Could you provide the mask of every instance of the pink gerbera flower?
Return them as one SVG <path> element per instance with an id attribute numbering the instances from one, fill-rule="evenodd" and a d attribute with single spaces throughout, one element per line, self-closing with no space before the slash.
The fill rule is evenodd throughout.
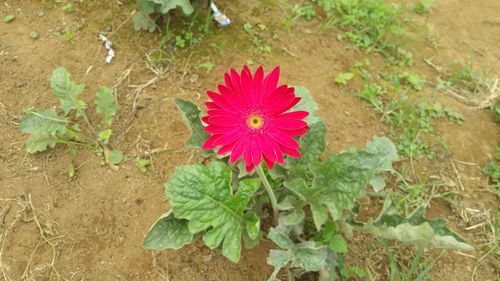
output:
<path id="1" fill-rule="evenodd" d="M 269 169 L 273 169 L 275 162 L 284 163 L 284 154 L 298 158 L 302 155 L 298 151 L 299 143 L 293 138 L 304 135 L 309 127 L 303 119 L 307 117 L 309 113 L 305 111 L 286 112 L 297 104 L 301 98 L 294 95 L 294 88 L 286 85 L 277 86 L 281 70 L 277 67 L 264 77 L 263 67 L 258 68 L 253 76 L 246 64 L 240 74 L 233 69 L 224 75 L 225 85 L 218 85 L 220 94 L 208 90 L 207 94 L 212 101 L 205 103 L 208 109 L 207 116 L 202 117 L 202 121 L 208 125 L 205 129 L 208 133 L 212 134 L 203 145 L 203 149 L 213 149 L 219 147 L 218 154 L 223 155 L 230 153 L 230 162 L 234 162 L 242 157 L 246 165 L 247 172 L 251 171 L 264 160 Z"/>

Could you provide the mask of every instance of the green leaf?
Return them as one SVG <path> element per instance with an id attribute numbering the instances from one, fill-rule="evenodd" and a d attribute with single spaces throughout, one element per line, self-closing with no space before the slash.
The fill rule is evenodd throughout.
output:
<path id="1" fill-rule="evenodd" d="M 347 247 L 347 243 L 344 238 L 340 235 L 336 235 L 332 237 L 329 243 L 329 248 L 333 251 L 339 253 L 347 253 L 348 248 Z"/>
<path id="2" fill-rule="evenodd" d="M 120 164 L 123 160 L 124 156 L 122 151 L 117 149 L 113 149 L 110 153 L 108 157 L 108 161 L 112 164 L 116 165 Z"/>
<path id="3" fill-rule="evenodd" d="M 293 245 L 293 241 L 280 229 L 275 228 L 271 228 L 268 234 L 268 238 L 272 240 L 278 246 L 283 249 L 290 249 Z"/>
<path id="4" fill-rule="evenodd" d="M 397 149 L 393 143 L 389 139 L 385 137 L 375 137 L 366 144 L 365 151 L 374 155 L 378 156 L 379 160 L 378 164 L 376 164 L 378 167 L 377 171 L 386 171 L 388 172 L 393 171 L 392 163 L 397 160 Z"/>
<path id="5" fill-rule="evenodd" d="M 293 249 L 294 259 L 291 265 L 293 267 L 302 268 L 308 271 L 319 271 L 323 269 L 326 264 L 326 260 L 328 253 L 327 247 L 315 247 L 314 242 L 308 241 L 295 245 Z"/>
<path id="6" fill-rule="evenodd" d="M 208 137 L 208 135 L 205 131 L 202 123 L 200 117 L 200 111 L 198 107 L 191 102 L 180 99 L 175 100 L 177 106 L 183 113 L 184 118 L 188 124 L 191 132 L 191 136 L 187 142 L 187 145 L 193 147 L 200 148 Z"/>
<path id="7" fill-rule="evenodd" d="M 156 30 L 157 26 L 156 24 L 148 15 L 141 12 L 138 12 L 133 18 L 133 22 L 134 30 L 137 32 L 143 30 L 150 31 L 148 32 L 152 33 Z"/>
<path id="8" fill-rule="evenodd" d="M 47 148 L 54 148 L 57 143 L 57 139 L 55 136 L 45 133 L 37 133 L 29 136 L 26 145 L 26 151 L 29 153 L 33 154 L 37 152 L 41 152 L 47 150 Z"/>
<path id="9" fill-rule="evenodd" d="M 179 219 L 174 217 L 171 211 L 169 211 L 162 215 L 153 225 L 143 243 L 144 248 L 152 250 L 163 250 L 167 248 L 176 250 L 181 248 L 185 245 L 191 243 L 193 239 L 193 235 L 189 231 L 187 223 L 187 220 Z"/>
<path id="10" fill-rule="evenodd" d="M 376 175 L 371 179 L 369 183 L 372 187 L 375 192 L 379 192 L 379 191 L 383 190 L 386 184 L 385 182 L 385 178 L 381 175 Z"/>
<path id="11" fill-rule="evenodd" d="M 154 3 L 150 0 L 138 0 L 137 3 L 138 8 L 141 12 L 145 14 L 149 14 L 154 13 L 155 9 L 155 3 Z"/>
<path id="12" fill-rule="evenodd" d="M 4 21 L 5 23 L 9 23 L 12 22 L 15 18 L 15 16 L 13 15 L 7 15 L 4 17 Z"/>
<path id="13" fill-rule="evenodd" d="M 136 158 L 136 166 L 140 171 L 144 173 L 147 172 L 147 167 L 150 163 L 150 161 L 146 159 L 142 159 L 138 158 L 137 160 Z"/>
<path id="14" fill-rule="evenodd" d="M 305 214 L 303 210 L 301 209 L 294 209 L 292 212 L 286 215 L 280 215 L 279 219 L 279 223 L 285 225 L 285 226 L 289 226 L 296 225 L 300 223 L 304 220 L 305 216 Z"/>
<path id="15" fill-rule="evenodd" d="M 83 111 L 87 106 L 85 102 L 81 100 L 78 100 L 78 97 L 84 89 L 84 85 L 78 85 L 73 81 L 71 76 L 67 70 L 63 67 L 59 67 L 54 70 L 50 82 L 52 88 L 52 92 L 53 96 L 59 99 L 61 104 L 60 107 L 64 112 L 66 116 L 72 109 L 76 109 L 76 116 L 79 117 L 83 115 Z"/>
<path id="16" fill-rule="evenodd" d="M 349 81 L 354 77 L 354 73 L 348 72 L 344 72 L 346 73 L 340 73 L 336 76 L 335 81 L 337 84 L 346 85 L 347 85 L 348 80 Z"/>
<path id="17" fill-rule="evenodd" d="M 35 109 L 31 111 L 26 111 L 19 125 L 19 130 L 30 135 L 26 143 L 26 149 L 28 153 L 34 153 L 44 151 L 48 148 L 52 148 L 56 145 L 58 137 L 64 136 L 67 132 L 68 119 L 64 117 L 59 116 L 55 110 L 56 109 Z"/>
<path id="18" fill-rule="evenodd" d="M 96 111 L 103 116 L 103 122 L 109 126 L 112 124 L 113 119 L 116 114 L 117 106 L 115 102 L 115 98 L 110 88 L 105 87 L 101 87 L 96 95 Z"/>
<path id="19" fill-rule="evenodd" d="M 243 227 L 247 227 L 254 235 L 255 218 L 247 219 L 244 214 L 244 210 L 253 194 L 262 185 L 258 179 L 247 179 L 240 181 L 238 189 L 235 195 L 232 194 L 231 183 L 231 171 L 222 162 L 212 162 L 207 166 L 197 164 L 178 167 L 171 178 L 165 185 L 165 193 L 169 199 L 176 217 L 189 220 L 188 227 L 192 234 L 207 230 L 202 239 L 208 247 L 213 249 L 222 244 L 222 254 L 234 262 L 238 262 L 240 258 L 241 245 L 240 241 Z"/>
<path id="20" fill-rule="evenodd" d="M 307 271 L 319 271 L 325 268 L 328 254 L 327 248 L 323 246 L 318 247 L 311 241 L 304 242 L 299 244 L 294 244 L 282 231 L 272 228 L 267 236 L 280 247 L 286 250 L 271 250 L 266 263 L 275 267 L 275 269 L 269 280 L 275 280 L 277 274 L 282 267 L 291 262 L 291 267 L 304 269 Z"/>
<path id="21" fill-rule="evenodd" d="M 109 140 L 109 138 L 110 138 L 112 134 L 112 130 L 111 129 L 107 129 L 99 133 L 98 137 L 98 141 L 102 142 L 105 141 Z"/>
<path id="22" fill-rule="evenodd" d="M 189 0 L 149 0 L 157 4 L 161 5 L 160 8 L 161 13 L 165 14 L 167 13 L 171 10 L 177 8 L 178 6 L 182 8 L 183 13 L 188 15 L 192 13 L 194 10 Z"/>
<path id="23" fill-rule="evenodd" d="M 303 136 L 299 138 L 301 157 L 299 158 L 287 158 L 287 165 L 290 171 L 289 174 L 293 174 L 294 170 L 308 164 L 313 163 L 319 162 L 321 156 L 325 149 L 325 138 L 326 130 L 325 126 L 322 121 L 318 121 L 310 126 L 309 131 Z"/>
<path id="24" fill-rule="evenodd" d="M 309 112 L 309 115 L 305 120 L 308 124 L 310 127 L 315 123 L 320 122 L 321 120 L 317 115 L 316 113 L 318 109 L 318 105 L 315 102 L 313 98 L 305 87 L 299 86 L 294 86 L 295 90 L 295 95 L 299 97 L 301 97 L 301 101 L 293 108 L 293 111 L 296 111 L 301 110 Z"/>
<path id="25" fill-rule="evenodd" d="M 255 240 L 258 238 L 260 231 L 260 219 L 255 212 L 250 212 L 245 215 L 245 218 L 247 222 L 246 227 L 248 235 L 251 240 Z"/>
<path id="26" fill-rule="evenodd" d="M 441 219 L 435 220 L 426 220 L 424 217 L 425 208 L 419 208 L 411 217 L 407 218 L 402 217 L 396 214 L 384 214 L 378 221 L 370 222 L 365 225 L 365 229 L 369 232 L 384 239 L 397 240 L 411 244 L 416 244 L 422 247 L 431 247 L 447 249 L 453 249 L 465 251 L 473 251 L 474 249 L 471 245 L 467 244 L 463 239 L 451 231 L 445 226 L 445 222 Z"/>
<path id="27" fill-rule="evenodd" d="M 21 121 L 19 126 L 19 130 L 24 133 L 32 134 L 37 133 L 47 133 L 53 135 L 57 134 L 64 135 L 67 129 L 68 119 L 64 117 L 59 116 L 55 110 L 56 109 L 35 109 L 30 111 L 26 111 Z"/>
<path id="28" fill-rule="evenodd" d="M 272 240 L 277 246 L 284 250 L 271 250 L 266 263 L 275 267 L 275 269 L 269 280 L 274 280 L 280 269 L 290 262 L 292 267 L 305 269 L 307 271 L 317 271 L 321 270 L 325 267 L 328 254 L 327 248 L 323 246 L 317 247 L 314 242 L 309 241 L 298 244 L 294 244 L 286 234 L 282 230 L 275 228 L 271 228 L 268 234 L 268 238 Z"/>
<path id="29" fill-rule="evenodd" d="M 326 161 L 310 165 L 314 178 L 312 182 L 307 181 L 303 178 L 296 178 L 285 182 L 285 187 L 292 191 L 297 195 L 308 202 L 311 208 L 315 225 L 318 230 L 328 217 L 328 212 L 335 221 L 340 218 L 343 211 L 347 209 L 352 209 L 357 198 L 364 195 L 364 189 L 370 180 L 384 170 L 392 169 L 390 164 L 393 157 L 392 150 L 384 150 L 388 144 L 385 140 L 377 139 L 368 143 L 365 151 L 353 150 L 347 151 L 340 154 L 330 154 Z"/>

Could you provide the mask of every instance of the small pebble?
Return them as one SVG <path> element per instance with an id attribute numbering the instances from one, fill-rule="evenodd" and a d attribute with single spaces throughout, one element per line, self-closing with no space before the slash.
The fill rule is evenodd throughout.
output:
<path id="1" fill-rule="evenodd" d="M 43 17 L 44 16 L 44 12 L 42 11 L 38 11 L 37 14 L 38 17 Z"/>

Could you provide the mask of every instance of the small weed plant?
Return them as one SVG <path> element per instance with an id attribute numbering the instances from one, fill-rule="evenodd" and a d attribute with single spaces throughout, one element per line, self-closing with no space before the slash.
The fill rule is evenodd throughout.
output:
<path id="1" fill-rule="evenodd" d="M 261 68 L 253 76 L 246 67 L 240 74 L 233 70 L 225 75 L 225 85 L 219 85 L 220 94 L 209 91 L 208 115 L 200 118 L 201 110 L 189 101 L 177 100 L 177 105 L 188 122 L 192 133 L 187 145 L 209 150 L 219 147 L 203 163 L 179 166 L 165 185 L 165 193 L 170 202 L 168 209 L 153 225 L 144 242 L 145 248 L 157 250 L 176 249 L 200 239 L 211 249 L 221 249 L 223 255 L 233 262 L 240 261 L 242 247 L 252 248 L 265 238 L 274 242 L 275 248 L 270 251 L 266 262 L 275 268 L 268 280 L 280 280 L 280 272 L 288 275 L 288 280 L 293 280 L 305 272 L 317 272 L 320 281 L 366 275 L 362 269 L 344 266 L 343 257 L 349 250 L 349 241 L 355 231 L 363 231 L 385 240 L 395 240 L 417 245 L 422 249 L 429 247 L 472 250 L 470 245 L 446 228 L 442 220 L 425 220 L 423 207 L 406 216 L 397 215 L 391 200 L 387 199 L 380 214 L 365 221 L 358 221 L 359 199 L 369 192 L 384 193 L 387 177 L 394 173 L 393 164 L 398 158 L 396 146 L 386 137 L 375 137 L 362 148 L 354 148 L 334 153 L 325 153 L 326 126 L 316 113 L 318 107 L 305 87 L 277 86 L 279 69 L 264 77 Z M 419 275 L 414 268 L 408 278 Z"/>
<path id="2" fill-rule="evenodd" d="M 65 68 L 59 67 L 53 71 L 50 83 L 52 90 L 52 96 L 60 101 L 58 108 L 31 108 L 24 110 L 24 115 L 19 126 L 20 131 L 29 135 L 26 144 L 26 150 L 30 153 L 42 152 L 61 144 L 67 145 L 70 152 L 76 152 L 79 147 L 91 146 L 99 155 L 106 154 L 106 159 L 112 164 L 119 164 L 123 158 L 122 152 L 118 150 L 109 150 L 107 146 L 112 133 L 111 125 L 117 112 L 117 106 L 112 90 L 106 87 L 99 88 L 95 98 L 95 110 L 100 117 L 94 126 L 87 114 L 88 104 L 79 98 L 86 87 L 75 82 L 70 74 Z M 83 132 L 88 130 L 89 134 Z M 82 130 L 83 126 L 87 130 Z"/>

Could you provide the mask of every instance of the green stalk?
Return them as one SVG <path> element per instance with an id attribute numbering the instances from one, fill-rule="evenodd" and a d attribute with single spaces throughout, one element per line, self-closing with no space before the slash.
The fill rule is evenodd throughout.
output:
<path id="1" fill-rule="evenodd" d="M 276 198 L 271 186 L 268 181 L 260 164 L 256 168 L 259 177 L 263 185 L 267 192 L 270 199 L 273 211 L 274 225 L 278 225 L 278 219 L 279 215 L 278 210 L 278 206 Z"/>

